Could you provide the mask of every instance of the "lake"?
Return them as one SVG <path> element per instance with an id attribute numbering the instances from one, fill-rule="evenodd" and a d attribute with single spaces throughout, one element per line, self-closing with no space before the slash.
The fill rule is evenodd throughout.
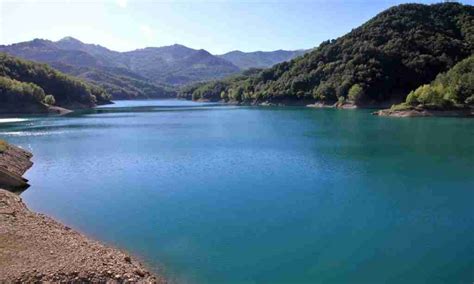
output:
<path id="1" fill-rule="evenodd" d="M 243 107 L 172 100 L 120 101 L 115 104 L 62 117 L 23 117 L 0 122 L 0 138 L 34 152 L 34 166 L 25 174 L 32 186 L 20 195 L 32 210 L 47 214 L 93 238 L 128 251 L 144 261 L 152 271 L 164 274 L 176 283 L 473 283 L 474 272 L 474 120 L 451 118 L 392 118 L 372 116 L 368 110 L 315 109 L 292 107 Z"/>

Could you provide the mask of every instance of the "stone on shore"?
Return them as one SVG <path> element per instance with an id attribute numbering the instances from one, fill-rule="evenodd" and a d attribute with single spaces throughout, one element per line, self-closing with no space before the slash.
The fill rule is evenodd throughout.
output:
<path id="1" fill-rule="evenodd" d="M 29 211 L 19 196 L 6 190 L 0 189 L 0 283 L 28 283 L 53 282 L 82 283 L 86 282 L 101 283 L 116 283 L 120 282 L 133 283 L 137 282 L 144 283 L 167 283 L 164 279 L 155 277 L 138 262 L 121 251 L 101 244 L 87 238 L 78 232 L 74 231 L 46 216 Z"/>

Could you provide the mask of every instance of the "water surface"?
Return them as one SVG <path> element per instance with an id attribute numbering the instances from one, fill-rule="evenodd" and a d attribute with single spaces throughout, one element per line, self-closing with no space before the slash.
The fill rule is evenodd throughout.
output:
<path id="1" fill-rule="evenodd" d="M 96 239 L 124 249 L 143 259 L 151 269 L 162 273 L 179 283 L 471 283 L 474 279 L 474 120 L 446 118 L 396 119 L 371 116 L 369 111 L 323 109 L 238 107 L 180 101 L 123 101 L 110 106 L 62 117 L 29 117 L 25 120 L 4 121 L 0 126 L 0 137 L 34 152 L 35 166 L 26 174 L 32 186 L 21 195 L 31 209 L 50 215 Z"/>

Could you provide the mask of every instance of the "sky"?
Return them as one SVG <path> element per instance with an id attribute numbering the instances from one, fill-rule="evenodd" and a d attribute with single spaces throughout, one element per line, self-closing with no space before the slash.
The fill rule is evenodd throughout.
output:
<path id="1" fill-rule="evenodd" d="M 248 51 L 285 49 L 290 50 L 311 48 L 328 39 L 334 39 L 350 31 L 391 6 L 411 1 L 383 0 L 298 0 L 239 1 L 235 0 L 193 1 L 119 0 L 0 0 L 0 44 L 10 44 L 40 38 L 54 40 L 58 40 L 66 36 L 72 36 L 86 43 L 99 44 L 113 50 L 125 51 L 152 46 L 163 46 L 177 43 L 196 49 L 205 49 L 214 54 L 220 54 L 234 50 Z M 417 2 L 426 4 L 440 2 L 427 0 Z M 474 0 L 459 1 L 473 6 Z"/>

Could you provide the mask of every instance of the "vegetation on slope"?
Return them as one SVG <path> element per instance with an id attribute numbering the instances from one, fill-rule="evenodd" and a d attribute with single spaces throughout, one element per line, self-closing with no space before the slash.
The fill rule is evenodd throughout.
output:
<path id="1" fill-rule="evenodd" d="M 176 94 L 173 88 L 169 86 L 153 83 L 147 79 L 123 68 L 114 68 L 104 67 L 98 68 L 80 67 L 58 63 L 53 63 L 52 66 L 65 73 L 73 75 L 91 82 L 103 88 L 115 99 L 138 99 L 175 97 Z"/>
<path id="2" fill-rule="evenodd" d="M 181 88 L 178 92 L 177 97 L 195 100 L 206 100 L 210 101 L 227 100 L 238 101 L 242 100 L 242 96 L 244 88 L 243 85 L 248 86 L 249 78 L 250 76 L 254 76 L 261 72 L 261 69 L 250 69 L 239 74 L 231 76 L 221 80 L 216 80 L 208 82 L 203 82 L 187 85 Z"/>
<path id="3" fill-rule="evenodd" d="M 110 96 L 101 88 L 64 74 L 46 65 L 23 60 L 1 53 L 0 54 L 0 101 L 2 110 L 19 111 L 26 110 L 33 111 L 32 107 L 36 107 L 39 111 L 42 105 L 47 104 L 55 104 L 62 107 L 71 108 L 91 107 L 100 104 L 109 102 Z"/>
<path id="4" fill-rule="evenodd" d="M 228 61 L 213 55 L 204 50 L 196 50 L 181 45 L 175 44 L 175 45 L 156 48 L 148 48 L 136 50 L 124 53 L 127 57 L 129 61 L 129 66 L 131 70 L 145 77 L 149 78 L 153 81 L 177 86 L 190 83 L 220 78 L 240 72 L 239 68 Z"/>
<path id="5" fill-rule="evenodd" d="M 6 46 L 0 46 L 0 51 L 29 60 L 33 60 L 49 64 L 60 71 L 89 81 L 102 87 L 116 99 L 151 98 L 159 98 L 174 97 L 176 87 L 186 84 L 218 79 L 239 73 L 243 69 L 251 67 L 269 67 L 277 63 L 297 57 L 306 51 L 293 51 L 255 52 L 246 53 L 237 51 L 219 56 L 215 56 L 204 50 L 196 50 L 177 44 L 170 46 L 140 49 L 128 52 L 119 52 L 113 51 L 99 45 L 87 44 L 71 37 L 67 37 L 57 41 L 37 39 Z M 236 66 L 233 61 L 239 62 L 243 67 Z"/>
<path id="6" fill-rule="evenodd" d="M 7 46 L 0 46 L 0 51 L 29 60 L 33 60 L 49 64 L 60 71 L 86 80 L 102 87 L 116 99 L 121 99 L 163 97 L 168 97 L 176 95 L 172 88 L 152 82 L 148 79 L 129 70 L 127 66 L 129 60 L 121 53 L 112 51 L 98 45 L 85 44 L 75 39 L 69 37 L 55 42 L 47 40 L 36 39 L 32 41 L 19 43 Z"/>
<path id="7" fill-rule="evenodd" d="M 3 112 L 5 112 L 7 108 L 23 110 L 27 109 L 33 112 L 37 111 L 41 112 L 41 110 L 45 111 L 46 109 L 43 103 L 46 96 L 43 89 L 32 83 L 28 83 L 22 82 L 6 77 L 0 76 L 0 100 L 1 104 L 0 109 Z"/>
<path id="8" fill-rule="evenodd" d="M 264 51 L 248 52 L 244 52 L 236 50 L 218 56 L 230 62 L 238 67 L 243 70 L 254 68 L 268 68 L 278 63 L 291 60 L 308 52 L 310 50 L 295 50 L 291 51 L 287 50 L 279 50 L 266 52 Z"/>
<path id="9" fill-rule="evenodd" d="M 386 10 L 355 30 L 336 40 L 326 41 L 313 51 L 291 61 L 281 63 L 245 78 L 231 79 L 211 83 L 194 90 L 193 97 L 216 98 L 216 89 L 221 91 L 220 97 L 224 99 L 250 102 L 259 101 L 299 100 L 306 99 L 329 103 L 353 100 L 357 104 L 375 104 L 390 101 L 403 101 L 409 91 L 432 80 L 441 72 L 445 72 L 456 63 L 472 54 L 474 50 L 474 7 L 455 3 L 433 4 L 435 5 L 409 4 L 397 6 Z"/>
<path id="10" fill-rule="evenodd" d="M 426 84 L 419 87 L 415 90 L 410 92 L 404 103 L 392 106 L 391 110 L 402 110 L 409 109 L 414 107 L 428 109 L 447 109 L 464 108 L 468 106 L 474 106 L 474 54 L 468 58 L 458 63 L 452 68 L 448 72 L 439 74 L 431 84 Z"/>

